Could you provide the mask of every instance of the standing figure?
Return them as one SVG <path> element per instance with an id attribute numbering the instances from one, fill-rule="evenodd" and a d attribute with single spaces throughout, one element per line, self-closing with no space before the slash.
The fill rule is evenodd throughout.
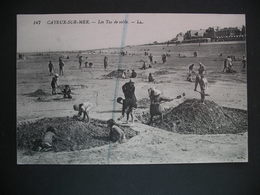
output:
<path id="1" fill-rule="evenodd" d="M 247 61 L 245 56 L 244 55 L 242 61 L 243 69 L 247 68 L 246 67 Z"/>
<path id="2" fill-rule="evenodd" d="M 230 72 L 228 73 L 232 72 L 232 68 L 233 64 L 232 65 L 232 60 L 231 56 L 228 56 L 227 59 L 227 72 Z"/>
<path id="3" fill-rule="evenodd" d="M 143 61 L 143 65 L 142 65 L 141 69 L 144 70 L 146 69 L 146 65 L 145 61 Z"/>
<path id="4" fill-rule="evenodd" d="M 104 58 L 104 67 L 105 71 L 108 65 L 108 59 L 106 55 Z"/>
<path id="5" fill-rule="evenodd" d="M 91 122 L 90 121 L 89 112 L 93 107 L 93 105 L 89 102 L 84 102 L 86 103 L 77 104 L 73 105 L 73 109 L 76 111 L 78 111 L 78 115 L 75 117 L 80 118 L 83 113 L 83 117 L 82 120 L 86 120 L 85 119 L 87 115 L 87 123 Z"/>
<path id="6" fill-rule="evenodd" d="M 205 97 L 205 91 L 207 87 L 207 79 L 205 77 L 205 71 L 206 73 L 205 66 L 201 63 L 199 63 L 199 67 L 200 66 L 198 70 L 198 74 L 196 75 L 195 86 L 194 91 L 197 91 L 197 86 L 199 83 L 201 91 L 200 93 L 201 95 L 201 99 L 202 103 L 204 103 Z"/>
<path id="7" fill-rule="evenodd" d="M 125 98 L 125 107 L 129 109 L 129 113 L 131 112 L 134 117 L 134 110 L 136 107 L 137 109 L 137 100 L 135 94 L 135 90 L 134 81 L 133 83 L 130 79 L 130 81 L 126 83 L 122 86 L 122 90 L 124 94 Z M 127 123 L 129 118 L 127 116 Z M 132 123 L 133 121 L 134 123 L 134 118 L 133 119 Z"/>
<path id="8" fill-rule="evenodd" d="M 223 72 L 226 72 L 228 67 L 228 61 L 226 57 L 224 60 L 223 68 Z"/>
<path id="9" fill-rule="evenodd" d="M 60 75 L 64 75 L 64 61 L 63 63 L 61 56 L 59 59 L 59 73 Z"/>
<path id="10" fill-rule="evenodd" d="M 121 97 L 118 97 L 117 99 L 117 103 L 122 104 L 122 108 L 121 115 L 118 119 L 119 120 L 123 119 L 126 113 L 127 117 L 127 123 L 129 119 L 129 115 L 131 116 L 132 122 L 133 124 L 134 122 L 134 116 L 133 109 L 129 103 L 129 101 L 127 101 Z"/>
<path id="11" fill-rule="evenodd" d="M 79 56 L 79 69 L 81 69 L 81 65 L 83 61 L 82 57 L 83 59 L 83 56 Z"/>
<path id="12" fill-rule="evenodd" d="M 201 93 L 201 102 L 204 103 L 205 99 L 207 86 L 208 84 L 207 79 L 203 76 L 205 75 L 202 75 L 200 80 L 199 83 L 201 90 L 200 95 Z"/>
<path id="13" fill-rule="evenodd" d="M 88 62 L 87 61 L 83 64 L 85 64 L 85 68 L 88 68 Z M 86 57 L 86 61 L 87 59 L 89 57 Z"/>
<path id="14" fill-rule="evenodd" d="M 205 74 L 205 66 L 201 63 L 199 63 L 199 65 L 198 74 L 196 75 L 195 86 L 194 91 L 197 91 L 197 84 L 198 86 L 200 79 L 201 81 L 202 76 L 206 75 Z"/>
<path id="15" fill-rule="evenodd" d="M 194 64 L 190 64 L 192 65 L 189 65 L 188 72 L 187 81 L 192 82 L 192 75 L 194 72 L 193 67 L 194 69 Z"/>
<path id="16" fill-rule="evenodd" d="M 59 75 L 57 74 L 56 73 L 52 79 L 51 83 L 52 91 L 52 95 L 58 94 L 57 93 L 57 91 L 56 90 L 58 86 L 58 79 Z"/>
<path id="17" fill-rule="evenodd" d="M 162 56 L 162 59 L 163 65 L 166 61 L 166 55 L 164 53 Z"/>
<path id="18" fill-rule="evenodd" d="M 153 63 L 153 57 L 151 53 L 150 53 L 149 57 L 150 63 Z"/>
<path id="19" fill-rule="evenodd" d="M 155 81 L 151 73 L 149 73 L 148 80 L 148 82 L 154 82 Z"/>
<path id="20" fill-rule="evenodd" d="M 48 68 L 49 66 L 49 71 L 50 75 L 53 75 L 54 71 L 54 67 L 51 60 L 50 62 L 49 60 Z"/>

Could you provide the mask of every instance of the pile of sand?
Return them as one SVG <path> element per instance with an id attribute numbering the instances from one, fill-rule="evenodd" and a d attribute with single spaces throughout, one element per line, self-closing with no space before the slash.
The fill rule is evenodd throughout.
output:
<path id="1" fill-rule="evenodd" d="M 166 110 L 164 114 L 164 123 L 161 123 L 160 118 L 154 118 L 154 122 L 150 125 L 157 127 L 167 130 L 180 133 L 191 134 L 220 134 L 239 133 L 246 132 L 248 128 L 247 115 L 247 111 L 236 109 L 222 107 L 218 105 L 212 101 L 206 100 L 204 105 L 199 100 L 195 99 L 188 99 L 176 107 L 175 108 Z M 149 113 L 144 113 L 136 118 L 144 123 L 148 123 L 150 117 Z"/>
<path id="2" fill-rule="evenodd" d="M 25 94 L 26 95 L 31 97 L 35 97 L 44 96 L 50 95 L 50 94 L 45 92 L 41 89 L 37 89 L 37 90 L 31 93 Z"/>
<path id="3" fill-rule="evenodd" d="M 108 129 L 105 121 L 103 121 L 92 119 L 89 125 L 82 121 L 79 121 L 72 118 L 66 117 L 59 117 L 55 118 L 45 118 L 32 122 L 24 122 L 17 124 L 17 145 L 18 149 L 24 149 L 30 151 L 34 148 L 36 140 L 42 139 L 45 133 L 46 129 L 50 126 L 57 128 L 57 134 L 61 139 L 53 144 L 55 151 L 65 151 L 85 149 L 104 145 L 109 144 L 109 129 Z M 121 127 L 125 133 L 128 140 L 138 133 L 129 127 Z"/>
<path id="4" fill-rule="evenodd" d="M 160 70 L 153 73 L 155 74 L 152 75 L 157 76 L 163 75 L 170 74 L 172 73 L 167 70 Z"/>
<path id="5" fill-rule="evenodd" d="M 106 77 L 107 77 L 114 78 L 112 77 L 118 78 L 122 78 L 122 75 L 124 71 L 127 71 L 124 69 L 117 69 L 119 70 L 115 70 L 106 75 Z"/>

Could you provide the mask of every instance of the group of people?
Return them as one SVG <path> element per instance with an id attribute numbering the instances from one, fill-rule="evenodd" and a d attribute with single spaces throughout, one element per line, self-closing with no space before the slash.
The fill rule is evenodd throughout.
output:
<path id="1" fill-rule="evenodd" d="M 92 68 L 93 64 L 92 62 L 85 61 L 84 64 L 85 64 L 85 68 Z M 79 69 L 81 69 L 83 61 L 83 56 L 79 56 Z M 89 57 L 85 57 L 87 61 L 88 58 Z"/>
<path id="2" fill-rule="evenodd" d="M 62 140 L 62 139 L 58 134 L 58 132 L 56 128 L 52 126 L 49 126 L 46 130 L 42 138 L 43 139 L 38 139 L 34 141 L 33 145 L 33 150 L 42 151 L 46 152 L 51 150 L 55 149 L 54 146 L 55 142 L 59 141 L 57 140 Z M 81 119 L 85 121 L 86 116 L 87 118 L 87 123 L 91 122 L 90 121 L 89 112 L 93 107 L 93 105 L 89 102 L 84 102 L 86 103 L 82 103 L 73 105 L 73 109 L 76 111 L 78 111 L 78 114 L 73 117 L 79 119 L 83 116 L 84 117 Z"/>
<path id="3" fill-rule="evenodd" d="M 122 73 L 122 77 L 123 79 L 132 78 L 136 78 L 137 76 L 137 74 L 135 70 L 133 69 L 131 73 L 130 74 L 130 70 L 124 71 Z"/>
<path id="4" fill-rule="evenodd" d="M 234 72 L 233 67 L 232 60 L 231 56 L 226 56 L 228 57 L 224 59 L 224 63 L 223 72 L 230 73 Z"/>
<path id="5" fill-rule="evenodd" d="M 62 59 L 62 57 L 59 57 L 59 75 L 64 75 L 64 65 L 65 65 Z M 51 60 L 50 60 L 48 65 L 49 69 L 49 71 L 50 75 L 56 74 L 55 73 L 55 71 L 54 66 Z"/>
<path id="6" fill-rule="evenodd" d="M 229 73 L 233 73 L 236 72 L 233 68 L 233 63 L 232 56 L 226 56 L 228 57 L 224 59 L 223 72 Z M 243 56 L 242 59 L 242 68 L 245 69 L 247 64 L 247 61 L 245 56 Z"/>
<path id="7" fill-rule="evenodd" d="M 143 64 L 141 68 L 139 69 L 144 70 L 145 70 L 149 68 L 153 68 L 152 67 L 150 63 L 147 67 L 146 64 L 146 63 L 147 62 L 143 61 Z"/>
<path id="8" fill-rule="evenodd" d="M 134 82 L 130 79 L 130 81 L 125 83 L 122 87 L 124 98 L 120 97 L 116 99 L 118 103 L 122 104 L 122 108 L 121 115 L 118 119 L 119 121 L 123 119 L 126 114 L 126 122 L 128 123 L 130 116 L 132 121 L 134 124 L 134 111 L 137 107 L 137 100 L 135 94 L 135 87 Z M 187 80 L 192 82 L 192 75 L 196 74 L 194 91 L 200 92 L 201 98 L 201 102 L 204 103 L 206 94 L 207 84 L 207 80 L 205 76 L 206 72 L 205 66 L 200 61 L 197 73 L 194 69 L 195 64 L 190 64 L 188 68 L 188 73 Z M 162 122 L 163 120 L 163 109 L 161 103 L 170 101 L 174 100 L 171 98 L 163 97 L 160 90 L 153 88 L 149 88 L 148 92 L 150 100 L 150 124 L 153 120 L 153 116 L 160 115 Z M 75 117 L 78 119 L 86 120 L 89 124 L 90 120 L 89 112 L 94 106 L 90 102 L 86 102 L 82 103 L 73 105 L 73 109 L 79 113 Z M 107 124 L 110 130 L 110 135 L 111 141 L 119 141 L 120 143 L 125 139 L 125 135 L 123 130 L 119 127 L 113 119 L 107 120 Z M 54 73 L 54 67 L 51 61 L 49 63 L 49 69 L 50 75 L 54 75 L 51 82 L 52 90 L 52 94 L 57 94 L 58 81 L 59 75 Z M 55 138 L 55 129 L 49 128 L 46 132 L 43 142 L 45 147 L 51 147 L 51 142 L 52 138 Z M 224 67 L 223 72 L 226 72 L 232 70 L 232 60 L 229 55 L 224 62 Z M 71 90 L 69 85 L 65 85 L 65 87 L 63 90 L 64 98 L 71 98 Z M 64 63 L 60 57 L 59 59 L 60 75 L 63 75 L 63 71 Z M 106 55 L 104 58 L 104 68 L 106 71 L 108 64 L 108 58 Z M 154 82 L 155 80 L 150 72 L 147 80 L 150 82 Z M 133 69 L 130 78 L 136 78 L 137 74 Z M 82 56 L 79 56 L 79 67 L 80 69 L 83 61 Z M 152 53 L 148 56 L 150 63 L 153 63 L 153 58 Z M 243 68 L 247 67 L 246 66 L 246 59 L 243 55 Z M 166 61 L 166 56 L 164 53 L 162 56 L 162 62 L 165 63 Z M 147 69 L 145 62 L 144 60 L 142 69 Z M 127 78 L 126 73 L 125 71 L 122 77 Z M 200 86 L 200 91 L 197 91 L 198 85 Z M 197 52 L 194 52 L 194 56 L 197 56 Z"/>
<path id="9" fill-rule="evenodd" d="M 52 91 L 52 95 L 56 95 L 57 94 L 57 90 L 59 87 L 58 81 L 59 75 L 57 74 L 55 74 L 52 79 L 51 83 Z M 71 89 L 69 85 L 65 85 L 63 89 L 61 90 L 61 94 L 62 93 L 64 98 L 66 98 L 71 99 L 72 97 L 71 93 L 72 93 Z"/>

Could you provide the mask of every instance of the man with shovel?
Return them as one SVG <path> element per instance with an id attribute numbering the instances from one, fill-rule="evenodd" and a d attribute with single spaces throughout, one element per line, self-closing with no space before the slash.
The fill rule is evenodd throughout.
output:
<path id="1" fill-rule="evenodd" d="M 194 91 L 199 92 L 201 95 L 201 102 L 204 103 L 205 98 L 208 94 L 205 93 L 205 91 L 207 88 L 208 83 L 206 78 L 205 77 L 205 66 L 201 63 L 199 63 L 200 66 L 198 70 L 198 74 L 196 76 L 195 86 Z M 198 83 L 200 86 L 201 92 L 197 91 L 197 87 Z"/>

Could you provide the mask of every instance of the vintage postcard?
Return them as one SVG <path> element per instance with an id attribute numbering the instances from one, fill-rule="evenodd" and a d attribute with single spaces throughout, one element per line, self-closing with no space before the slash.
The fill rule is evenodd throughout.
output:
<path id="1" fill-rule="evenodd" d="M 17 126 L 16 131 L 17 153 L 17 164 L 158 164 L 248 162 L 248 136 L 246 26 L 244 14 L 122 14 L 101 14 L 61 14 L 17 15 L 17 62 L 16 66 L 17 90 Z"/>

